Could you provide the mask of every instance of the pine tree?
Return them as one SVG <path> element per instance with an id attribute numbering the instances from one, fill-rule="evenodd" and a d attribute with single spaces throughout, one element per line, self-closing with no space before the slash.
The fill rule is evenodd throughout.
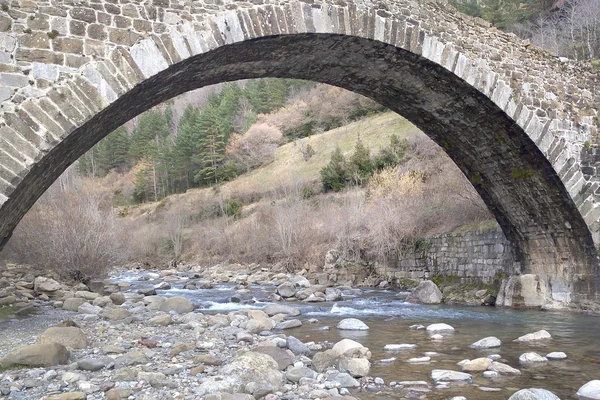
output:
<path id="1" fill-rule="evenodd" d="M 347 178 L 346 161 L 339 147 L 337 147 L 332 154 L 329 162 L 320 172 L 322 185 L 324 192 L 333 191 L 339 191 L 344 188 L 348 180 Z"/>
<path id="2" fill-rule="evenodd" d="M 124 127 L 119 127 L 114 131 L 103 139 L 97 144 L 97 154 L 96 161 L 98 173 L 98 176 L 104 176 L 111 170 L 116 169 L 120 172 L 124 172 L 128 167 L 128 156 L 130 145 L 130 139 Z"/>
<path id="3" fill-rule="evenodd" d="M 195 108 L 188 106 L 179 122 L 178 133 L 174 140 L 173 155 L 173 172 L 177 187 L 186 190 L 191 187 L 194 179 L 195 172 L 198 168 L 194 158 L 197 152 L 201 134 L 199 126 L 200 112 Z"/>
<path id="4" fill-rule="evenodd" d="M 196 182 L 209 185 L 218 183 L 220 179 L 219 169 L 225 158 L 225 151 L 226 145 L 223 134 L 219 130 L 217 108 L 209 103 L 203 110 L 199 123 L 201 138 L 199 144 L 199 152 L 197 156 L 200 165 L 200 169 L 196 174 L 194 178 Z"/>
<path id="5" fill-rule="evenodd" d="M 370 150 L 366 148 L 359 137 L 355 145 L 354 152 L 350 158 L 348 168 L 355 185 L 361 185 L 367 181 L 373 173 L 373 167 L 370 156 Z"/>

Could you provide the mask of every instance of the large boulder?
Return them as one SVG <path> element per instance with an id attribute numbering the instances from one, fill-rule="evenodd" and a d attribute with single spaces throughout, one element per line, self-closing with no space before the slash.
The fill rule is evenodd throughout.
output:
<path id="1" fill-rule="evenodd" d="M 365 323 L 358 319 L 354 318 L 347 318 L 342 320 L 337 324 L 337 328 L 341 330 L 369 330 L 369 328 Z"/>
<path id="2" fill-rule="evenodd" d="M 514 340 L 516 342 L 528 342 L 535 341 L 552 339 L 552 336 L 545 330 L 541 330 L 536 332 L 527 334 L 520 337 Z"/>
<path id="3" fill-rule="evenodd" d="M 551 296 L 546 283 L 540 279 L 538 275 L 532 274 L 523 274 L 525 275 L 512 276 L 502 282 L 496 301 L 496 306 L 501 306 L 517 308 L 538 308 L 544 305 L 550 300 Z"/>
<path id="4" fill-rule="evenodd" d="M 194 307 L 193 303 L 184 297 L 180 296 L 176 296 L 167 299 L 160 305 L 159 310 L 165 312 L 169 312 L 173 311 L 179 314 L 184 314 L 193 311 Z"/>
<path id="5" fill-rule="evenodd" d="M 87 337 L 81 329 L 76 327 L 52 327 L 45 330 L 36 342 L 40 344 L 57 343 L 71 349 L 83 349 L 87 347 L 88 343 Z"/>
<path id="6" fill-rule="evenodd" d="M 351 358 L 341 357 L 339 363 L 339 368 L 340 372 L 346 372 L 355 378 L 362 377 L 369 375 L 371 363 L 365 358 Z"/>
<path id="7" fill-rule="evenodd" d="M 493 337 L 488 337 L 481 339 L 478 341 L 474 343 L 469 346 L 470 348 L 479 349 L 485 349 L 499 347 L 501 346 L 501 342 L 498 338 L 491 336 Z"/>
<path id="8" fill-rule="evenodd" d="M 73 297 L 72 298 L 68 298 L 64 300 L 62 308 L 65 310 L 77 312 L 79 307 L 80 306 L 87 301 L 83 298 L 79 298 Z"/>
<path id="9" fill-rule="evenodd" d="M 255 351 L 266 354 L 272 357 L 277 363 L 280 370 L 284 370 L 288 367 L 294 363 L 292 357 L 288 351 L 282 348 L 278 347 L 274 345 L 271 346 L 265 345 L 256 348 Z"/>
<path id="10" fill-rule="evenodd" d="M 519 370 L 512 367 L 506 364 L 495 361 L 493 361 L 488 369 L 488 371 L 493 371 L 503 375 L 521 375 L 521 372 Z"/>
<path id="11" fill-rule="evenodd" d="M 508 399 L 510 400 L 560 400 L 560 398 L 551 392 L 544 389 L 531 388 L 529 389 L 523 389 L 516 392 Z"/>
<path id="12" fill-rule="evenodd" d="M 34 344 L 17 349 L 0 359 L 0 367 L 7 368 L 15 366 L 48 367 L 67 363 L 69 358 L 69 352 L 66 347 L 61 344 L 52 342 L 53 343 L 39 344 Z"/>
<path id="13" fill-rule="evenodd" d="M 596 400 L 600 399 L 600 380 L 592 380 L 587 383 L 580 388 L 577 392 L 580 400 Z"/>
<path id="14" fill-rule="evenodd" d="M 332 350 L 340 356 L 351 358 L 356 358 L 354 357 L 370 359 L 371 353 L 368 348 L 357 342 L 350 339 L 343 339 L 335 344 L 332 349 Z"/>
<path id="15" fill-rule="evenodd" d="M 296 288 L 294 284 L 290 282 L 285 282 L 283 283 L 277 287 L 277 292 L 281 297 L 285 298 L 289 298 L 294 296 L 297 292 Z"/>
<path id="16" fill-rule="evenodd" d="M 37 293 L 50 293 L 58 291 L 61 287 L 60 283 L 50 278 L 42 277 L 41 276 L 34 279 L 34 291 Z"/>
<path id="17" fill-rule="evenodd" d="M 102 311 L 102 308 L 91 304 L 86 302 L 84 302 L 79 306 L 77 311 L 80 313 L 85 314 L 99 315 Z"/>
<path id="18" fill-rule="evenodd" d="M 279 371 L 277 362 L 273 358 L 268 355 L 261 353 L 250 351 L 241 354 L 233 358 L 230 362 L 220 370 L 221 376 L 212 376 L 202 383 L 198 388 L 197 395 L 202 396 L 207 394 L 220 392 L 243 393 L 251 394 L 256 398 L 260 398 L 277 391 L 281 390 L 284 383 L 284 375 Z"/>
<path id="19" fill-rule="evenodd" d="M 268 316 L 272 316 L 278 314 L 285 314 L 291 316 L 297 316 L 301 314 L 301 312 L 298 308 L 286 305 L 280 304 L 271 304 L 266 307 L 261 311 L 265 312 Z"/>
<path id="20" fill-rule="evenodd" d="M 317 372 L 321 373 L 332 367 L 337 368 L 339 363 L 340 358 L 340 354 L 336 351 L 331 349 L 321 352 L 315 354 L 312 360 L 312 365 Z"/>
<path id="21" fill-rule="evenodd" d="M 529 364 L 549 361 L 544 357 L 534 352 L 528 352 L 520 355 L 519 360 L 520 364 Z"/>
<path id="22" fill-rule="evenodd" d="M 488 358 L 482 357 L 462 363 L 461 367 L 463 372 L 479 372 L 487 370 L 491 364 L 492 361 Z"/>
<path id="23" fill-rule="evenodd" d="M 450 370 L 433 370 L 431 373 L 431 378 L 435 383 L 442 382 L 465 382 L 472 383 L 472 376 L 469 374 L 463 372 L 459 372 Z"/>
<path id="24" fill-rule="evenodd" d="M 442 299 L 442 293 L 434 282 L 430 280 L 423 280 L 419 284 L 412 292 L 408 297 L 406 301 L 411 303 L 432 304 L 437 304 L 441 303 Z"/>
<path id="25" fill-rule="evenodd" d="M 427 326 L 426 331 L 431 334 L 441 333 L 446 332 L 446 333 L 450 332 L 454 332 L 454 327 L 444 323 L 436 323 Z"/>

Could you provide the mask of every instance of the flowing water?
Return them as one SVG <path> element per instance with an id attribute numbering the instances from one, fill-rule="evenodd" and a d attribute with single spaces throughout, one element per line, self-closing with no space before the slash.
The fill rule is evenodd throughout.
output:
<path id="1" fill-rule="evenodd" d="M 289 304 L 302 309 L 303 326 L 282 331 L 305 342 L 337 341 L 347 338 L 355 340 L 372 350 L 371 376 L 382 378 L 386 383 L 404 381 L 425 381 L 431 383 L 431 370 L 436 369 L 461 370 L 457 363 L 464 359 L 472 359 L 492 354 L 501 354 L 502 361 L 522 371 L 521 376 L 484 379 L 477 373 L 473 374 L 473 384 L 458 385 L 437 389 L 433 385 L 425 395 L 427 399 L 443 399 L 460 395 L 473 399 L 507 399 L 517 389 L 536 387 L 550 390 L 562 399 L 577 399 L 576 392 L 586 382 L 600 378 L 600 317 L 572 313 L 517 310 L 489 307 L 469 307 L 438 305 L 417 305 L 406 303 L 396 296 L 396 292 L 384 290 L 363 290 L 361 294 L 344 296 L 344 300 L 333 303 L 315 303 L 293 302 Z M 267 296 L 275 291 L 274 287 L 252 287 L 251 304 L 234 303 L 229 300 L 235 292 L 234 285 L 219 285 L 212 289 L 196 290 L 181 289 L 186 279 L 183 275 L 181 281 L 173 283 L 173 290 L 157 291 L 160 296 L 184 296 L 196 304 L 200 313 L 225 313 L 242 309 L 260 309 L 268 305 Z M 519 365 L 518 356 L 531 351 L 544 356 L 549 352 L 562 351 L 569 357 L 563 361 L 550 361 L 527 366 Z M 451 324 L 456 330 L 438 341 L 431 340 L 425 330 L 410 330 L 409 326 L 416 324 L 426 325 L 441 322 Z M 115 281 L 129 281 L 132 292 L 143 287 L 151 287 L 161 281 L 149 279 L 146 272 L 140 274 L 128 273 L 115 277 Z M 370 331 L 345 331 L 336 329 L 337 324 L 342 318 L 359 318 L 370 327 Z M 514 338 L 543 329 L 551 333 L 553 339 L 536 343 L 515 343 Z M 497 336 L 502 342 L 502 347 L 476 351 L 467 347 L 472 343 L 486 336 Z M 383 393 L 358 393 L 359 398 L 369 399 L 401 398 L 401 394 L 388 389 Z M 391 353 L 383 350 L 385 344 L 417 344 L 414 350 Z M 436 352 L 429 362 L 418 364 L 406 363 L 407 358 L 422 357 L 424 352 Z M 317 323 L 309 323 L 308 319 L 318 319 Z"/>

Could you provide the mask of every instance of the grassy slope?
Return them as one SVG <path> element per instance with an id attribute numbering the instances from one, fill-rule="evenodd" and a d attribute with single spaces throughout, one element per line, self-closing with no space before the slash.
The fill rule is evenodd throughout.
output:
<path id="1" fill-rule="evenodd" d="M 419 132 L 417 128 L 405 119 L 394 113 L 387 112 L 346 125 L 342 127 L 293 142 L 280 147 L 276 152 L 273 162 L 239 177 L 233 181 L 223 185 L 223 190 L 234 191 L 239 188 L 259 187 L 267 190 L 286 183 L 315 181 L 320 179 L 319 171 L 329 162 L 332 153 L 338 145 L 344 154 L 351 154 L 359 135 L 364 144 L 374 153 L 380 148 L 389 145 L 390 136 L 395 133 L 401 139 L 413 136 Z M 317 152 L 308 161 L 304 161 L 300 149 L 308 144 Z"/>
<path id="2" fill-rule="evenodd" d="M 359 135 L 365 146 L 371 149 L 373 155 L 381 148 L 388 145 L 392 134 L 396 134 L 400 139 L 413 137 L 420 131 L 407 120 L 392 112 L 387 112 L 354 122 L 339 128 L 305 138 L 283 145 L 277 149 L 272 162 L 222 185 L 220 189 L 224 199 L 243 191 L 257 191 L 266 192 L 299 182 L 305 183 L 318 181 L 320 177 L 319 172 L 329 161 L 331 154 L 338 145 L 344 154 L 351 154 Z M 169 196 L 169 203 L 184 203 L 189 206 L 203 199 L 212 192 L 212 188 L 190 189 L 184 194 Z M 132 213 L 134 217 L 140 215 L 153 213 L 159 203 L 148 203 L 140 206 Z M 304 161 L 299 146 L 305 146 L 308 142 L 316 152 L 308 161 Z"/>

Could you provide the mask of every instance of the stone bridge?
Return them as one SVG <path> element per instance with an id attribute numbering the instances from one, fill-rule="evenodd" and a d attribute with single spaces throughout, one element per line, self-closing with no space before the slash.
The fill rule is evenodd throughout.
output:
<path id="1" fill-rule="evenodd" d="M 588 68 L 548 54 L 511 35 L 497 31 L 484 22 L 461 15 L 442 0 L 396 0 L 392 1 L 348 0 L 258 0 L 252 1 L 210 0 L 0 0 L 0 238 L 4 243 L 27 210 L 66 168 L 112 130 L 142 112 L 181 93 L 207 85 L 246 78 L 279 77 L 306 79 L 339 86 L 370 97 L 409 119 L 445 149 L 484 199 L 514 247 L 517 271 L 538 274 L 553 292 L 554 300 L 565 301 L 598 297 L 599 277 L 597 247 L 600 243 L 600 210 L 597 193 L 595 145 L 598 132 L 599 85 L 594 73 Z"/>

